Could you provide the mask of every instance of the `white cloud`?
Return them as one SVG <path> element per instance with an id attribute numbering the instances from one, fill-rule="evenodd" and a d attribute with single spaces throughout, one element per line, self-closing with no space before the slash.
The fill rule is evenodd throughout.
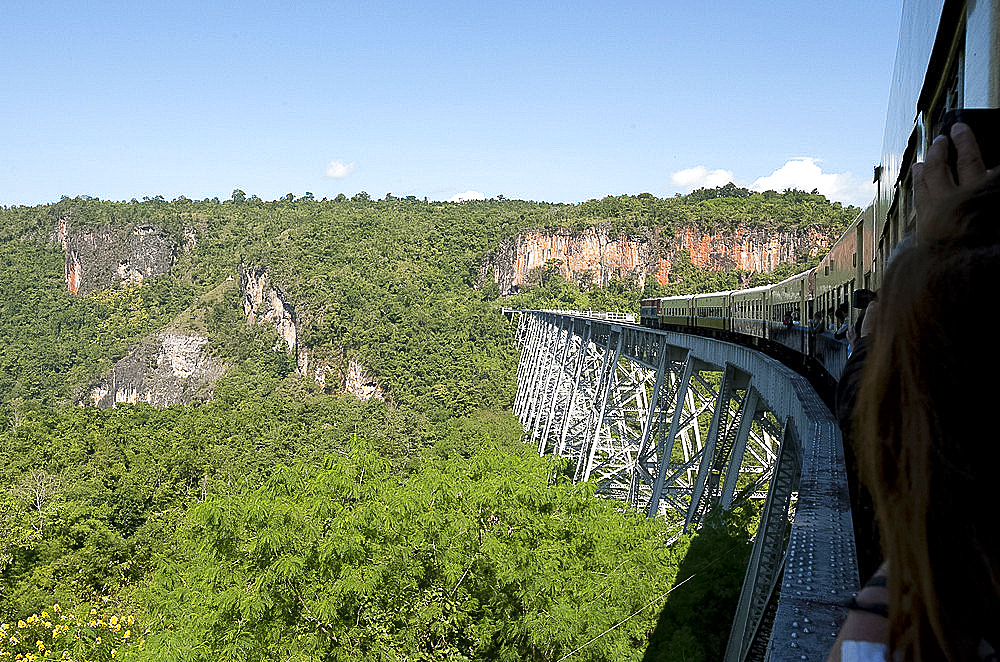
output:
<path id="1" fill-rule="evenodd" d="M 341 179 L 346 177 L 353 173 L 356 167 L 354 162 L 345 164 L 342 160 L 332 160 L 326 167 L 324 174 L 326 178 Z"/>
<path id="2" fill-rule="evenodd" d="M 867 205 L 874 198 L 875 186 L 865 179 L 857 177 L 850 173 L 824 173 L 819 165 L 820 159 L 803 157 L 790 160 L 769 175 L 758 178 L 748 188 L 757 191 L 773 190 L 779 192 L 789 189 L 796 189 L 810 192 L 815 189 L 832 201 L 861 206 Z M 699 188 L 715 188 L 732 182 L 739 186 L 743 186 L 730 171 L 722 169 L 711 170 L 700 165 L 672 173 L 670 177 L 671 186 L 684 192 L 689 192 Z"/>
<path id="3" fill-rule="evenodd" d="M 733 172 L 721 169 L 711 170 L 701 165 L 675 172 L 670 175 L 670 181 L 672 186 L 689 192 L 699 188 L 712 188 L 719 187 L 734 181 Z"/>
<path id="4" fill-rule="evenodd" d="M 469 190 L 465 192 L 457 194 L 450 198 L 448 202 L 462 202 L 474 200 L 485 200 L 485 196 L 481 193 L 473 190 Z"/>
<path id="5" fill-rule="evenodd" d="M 779 192 L 792 188 L 807 191 L 816 190 L 830 200 L 862 206 L 870 202 L 874 197 L 875 189 L 873 184 L 850 173 L 823 173 L 816 158 L 797 158 L 789 161 L 770 175 L 758 178 L 749 188 L 758 191 L 773 190 Z"/>

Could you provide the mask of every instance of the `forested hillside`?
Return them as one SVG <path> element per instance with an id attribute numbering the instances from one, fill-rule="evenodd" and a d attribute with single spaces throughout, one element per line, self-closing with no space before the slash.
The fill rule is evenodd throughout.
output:
<path id="1" fill-rule="evenodd" d="M 538 457 L 520 442 L 520 427 L 510 413 L 518 355 L 501 307 L 590 308 L 636 312 L 641 294 L 755 283 L 784 274 L 706 273 L 687 262 L 666 285 L 615 281 L 603 289 L 569 282 L 543 268 L 523 295 L 501 299 L 495 285 L 479 283 L 479 260 L 502 240 L 531 228 L 607 226 L 626 233 L 642 227 L 737 223 L 846 225 L 857 213 L 812 193 L 754 194 L 731 186 L 665 200 L 646 195 L 617 197 L 575 205 L 503 200 L 451 203 L 361 195 L 318 201 L 310 194 L 266 202 L 237 190 L 227 201 L 150 198 L 126 203 L 69 197 L 47 206 L 0 208 L 0 521 L 0 658 L 99 660 L 421 659 L 614 660 L 641 659 L 668 596 L 687 606 L 698 598 L 670 592 L 689 548 L 704 556 L 702 575 L 746 563 L 747 528 L 720 523 L 698 546 L 688 536 L 668 547 L 662 523 L 630 514 L 565 479 L 559 459 Z M 206 336 L 208 353 L 228 366 L 208 397 L 162 409 L 139 403 L 103 409 L 72 404 L 137 345 L 166 330 Z M 117 253 L 81 269 L 105 269 L 111 284 L 82 296 L 67 289 L 69 238 L 96 246 L 98 229 L 154 228 L 177 246 L 168 272 L 127 283 L 128 261 Z M 262 267 L 294 308 L 296 347 L 291 352 L 269 324 L 248 325 L 240 287 L 243 272 Z M 726 612 L 698 623 L 675 618 L 678 659 L 716 659 Z M 312 365 L 321 360 L 331 376 L 344 375 L 348 361 L 361 363 L 387 396 L 385 402 L 345 396 L 342 381 L 316 382 Z M 732 598 L 740 577 L 712 590 Z"/>

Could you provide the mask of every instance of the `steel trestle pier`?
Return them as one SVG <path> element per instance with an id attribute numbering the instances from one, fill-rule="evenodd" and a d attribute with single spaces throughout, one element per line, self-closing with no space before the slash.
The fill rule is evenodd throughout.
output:
<path id="1" fill-rule="evenodd" d="M 804 378 L 766 355 L 731 343 L 636 326 L 595 314 L 504 310 L 516 323 L 516 338 L 521 348 L 514 412 L 524 425 L 526 441 L 536 445 L 540 454 L 557 453 L 571 461 L 575 480 L 593 481 L 598 495 L 620 500 L 652 517 L 662 517 L 679 533 L 696 529 L 713 508 L 731 509 L 748 498 L 763 500 L 761 516 L 728 644 L 726 660 L 824 660 L 847 612 L 842 605 L 860 588 L 840 431 L 829 411 Z"/>

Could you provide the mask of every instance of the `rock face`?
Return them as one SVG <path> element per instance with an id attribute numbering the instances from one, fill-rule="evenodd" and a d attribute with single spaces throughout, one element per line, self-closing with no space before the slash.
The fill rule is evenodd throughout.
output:
<path id="1" fill-rule="evenodd" d="M 508 294 L 527 281 L 527 275 L 533 269 L 544 266 L 550 260 L 561 261 L 560 271 L 564 278 L 576 281 L 589 278 L 594 284 L 605 285 L 611 279 L 644 278 L 645 274 L 654 272 L 657 266 L 655 251 L 650 249 L 650 237 L 625 237 L 609 238 L 607 233 L 592 228 L 575 235 L 570 230 L 529 232 L 499 244 L 493 259 L 485 261 L 485 277 L 492 269 L 492 275 L 502 294 Z"/>
<path id="2" fill-rule="evenodd" d="M 141 283 L 144 279 L 169 272 L 174 263 L 178 246 L 173 237 L 159 229 L 148 225 L 129 226 L 121 229 L 111 228 L 71 228 L 66 219 L 60 219 L 54 237 L 62 244 L 65 254 L 65 277 L 68 289 L 73 293 L 85 295 L 96 290 L 106 289 L 122 282 L 132 282 Z"/>
<path id="3" fill-rule="evenodd" d="M 260 266 L 250 267 L 241 263 L 240 270 L 240 284 L 244 311 L 248 324 L 269 323 L 278 334 L 279 340 L 275 350 L 288 352 L 295 357 L 296 373 L 312 377 L 320 387 L 326 390 L 337 390 L 354 395 L 360 399 L 374 399 L 386 401 L 386 397 L 376 380 L 357 361 L 340 356 L 333 361 L 327 356 L 332 350 L 321 351 L 300 345 L 298 341 L 300 323 L 293 307 L 282 290 L 273 283 L 266 268 Z"/>
<path id="4" fill-rule="evenodd" d="M 251 267 L 241 264 L 239 271 L 243 308 L 249 324 L 268 323 L 273 326 L 285 345 L 285 350 L 295 356 L 297 349 L 297 333 L 295 312 L 293 306 L 287 301 L 283 292 L 271 282 L 267 269 L 263 267 Z"/>
<path id="5" fill-rule="evenodd" d="M 708 232 L 685 226 L 669 237 L 654 229 L 637 236 L 612 236 L 604 229 L 590 228 L 578 234 L 568 230 L 527 232 L 500 244 L 496 250 L 481 261 L 480 282 L 493 279 L 502 294 L 510 294 L 526 282 L 529 272 L 553 260 L 558 261 L 561 275 L 571 281 L 588 281 L 604 287 L 611 279 L 644 281 L 651 274 L 662 284 L 667 282 L 678 251 L 684 249 L 689 251 L 692 262 L 700 268 L 712 270 L 736 268 L 752 271 L 769 271 L 782 262 L 793 261 L 803 255 L 813 255 L 830 244 L 834 238 L 830 233 L 815 229 L 798 232 L 780 232 L 739 228 L 734 231 Z"/>
<path id="6" fill-rule="evenodd" d="M 132 349 L 127 356 L 120 361 L 94 386 L 77 395 L 77 404 L 111 408 L 118 404 L 144 402 L 160 408 L 210 399 L 214 383 L 225 373 L 225 363 L 206 354 L 205 349 L 209 339 L 199 335 L 187 335 L 164 332 L 157 335 L 149 342 Z"/>
<path id="7" fill-rule="evenodd" d="M 344 378 L 344 392 L 353 395 L 361 400 L 374 399 L 382 401 L 386 401 L 385 395 L 375 379 L 368 375 L 364 367 L 356 361 L 350 360 L 348 363 L 346 374 Z"/>
<path id="8" fill-rule="evenodd" d="M 766 272 L 785 262 L 792 262 L 801 256 L 814 256 L 821 250 L 829 247 L 836 238 L 831 233 L 816 229 L 810 229 L 800 232 L 777 232 L 765 230 L 738 228 L 735 232 L 712 233 L 702 231 L 694 227 L 683 227 L 676 232 L 677 247 L 689 250 L 693 263 L 699 267 L 714 270 L 734 268 L 750 271 Z"/>

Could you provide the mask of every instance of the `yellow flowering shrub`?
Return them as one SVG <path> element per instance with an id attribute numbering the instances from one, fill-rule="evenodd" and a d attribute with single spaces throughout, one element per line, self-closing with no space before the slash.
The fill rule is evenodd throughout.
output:
<path id="1" fill-rule="evenodd" d="M 148 629 L 141 632 L 133 615 L 118 615 L 106 597 L 99 606 L 83 605 L 73 610 L 65 610 L 58 604 L 14 623 L 0 623 L 0 662 L 35 662 L 44 660 L 66 662 L 104 662 L 121 659 L 126 654 L 142 650 Z"/>

